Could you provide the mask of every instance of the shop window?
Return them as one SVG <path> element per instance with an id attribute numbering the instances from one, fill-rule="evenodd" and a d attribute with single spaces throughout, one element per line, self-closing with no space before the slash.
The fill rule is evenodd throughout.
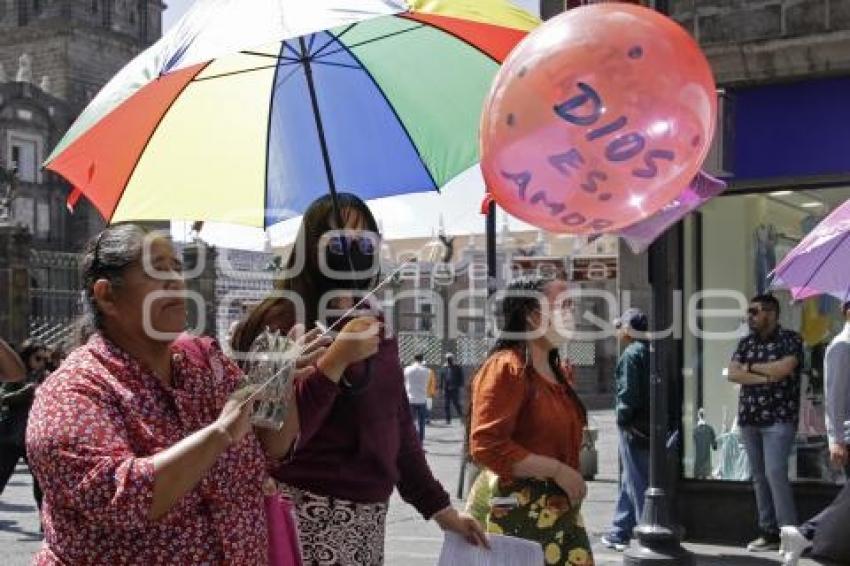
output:
<path id="1" fill-rule="evenodd" d="M 39 137 L 9 132 L 8 141 L 9 152 L 7 158 L 7 162 L 10 167 L 16 167 L 18 177 L 21 181 L 30 182 L 40 182 L 39 164 L 41 156 L 41 145 Z"/>
<path id="2" fill-rule="evenodd" d="M 750 297 L 769 291 L 778 299 L 782 311 L 779 321 L 782 327 L 798 332 L 804 341 L 804 360 L 800 383 L 800 415 L 796 441 L 789 463 L 789 474 L 794 481 L 836 482 L 842 473 L 830 467 L 825 427 L 823 376 L 823 360 L 826 347 L 844 325 L 840 300 L 825 295 L 793 303 L 788 290 L 771 288 L 771 272 L 791 249 L 822 219 L 850 197 L 850 187 L 815 190 L 777 190 L 766 193 L 729 195 L 713 199 L 685 224 L 684 305 L 685 316 L 683 385 L 684 389 L 684 473 L 687 478 L 745 481 L 749 479 L 749 467 L 737 427 L 739 387 L 728 380 L 725 371 L 741 337 L 748 334 L 745 309 Z M 717 450 L 711 448 L 712 432 L 717 440 Z M 697 301 L 698 291 L 712 294 Z"/>

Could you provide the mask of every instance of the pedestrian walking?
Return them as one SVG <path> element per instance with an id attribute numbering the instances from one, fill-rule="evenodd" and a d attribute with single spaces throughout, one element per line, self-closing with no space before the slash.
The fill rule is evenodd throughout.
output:
<path id="1" fill-rule="evenodd" d="M 1 496 L 18 462 L 24 455 L 24 440 L 27 410 L 22 407 L 23 403 L 30 404 L 33 387 L 25 382 L 26 374 L 26 367 L 18 354 L 4 341 L 0 338 L 0 398 L 0 494 Z"/>
<path id="2" fill-rule="evenodd" d="M 831 465 L 844 471 L 846 479 L 850 480 L 850 457 L 848 457 L 848 431 L 846 425 L 850 419 L 850 302 L 845 302 L 842 308 L 845 324 L 842 330 L 831 342 L 826 351 L 824 361 L 826 426 Z M 835 521 L 842 517 L 841 524 L 846 525 L 850 514 L 850 483 L 845 483 L 844 487 L 831 505 L 799 527 L 785 526 L 781 527 L 781 552 L 787 566 L 795 566 L 803 553 L 812 547 L 820 526 L 826 522 Z M 844 544 L 845 554 L 841 556 L 818 554 L 826 558 L 850 563 L 850 546 Z"/>
<path id="3" fill-rule="evenodd" d="M 404 369 L 404 375 L 405 385 L 411 409 L 413 419 L 418 431 L 420 444 L 424 443 L 425 426 L 427 415 L 427 409 L 428 389 L 430 374 L 430 369 L 423 365 L 424 358 L 423 354 L 416 354 L 414 357 L 414 363 Z"/>
<path id="4" fill-rule="evenodd" d="M 26 376 L 26 369 L 22 361 L 14 349 L 4 340 L 0 339 L 0 383 L 15 382 L 24 380 Z"/>
<path id="5" fill-rule="evenodd" d="M 486 544 L 483 533 L 474 519 L 453 509 L 448 493 L 433 476 L 416 433 L 399 358 L 397 338 L 385 335 L 374 319 L 359 318 L 372 321 L 362 329 L 364 348 L 360 359 L 329 359 L 318 364 L 314 375 L 295 383 L 296 408 L 300 416 L 298 444 L 285 462 L 275 468 L 274 475 L 296 506 L 304 564 L 318 565 L 382 565 L 388 500 L 394 489 L 426 519 L 434 519 L 442 529 L 457 532 L 474 544 Z M 337 194 L 338 211 L 331 196 L 323 196 L 309 205 L 287 262 L 288 275 L 276 286 L 280 291 L 257 306 L 238 329 L 234 339 L 234 351 L 248 352 L 255 338 L 266 328 L 288 331 L 303 315 L 307 326 L 312 327 L 327 307 L 345 313 L 378 282 L 379 238 L 377 224 L 367 205 L 353 194 Z M 329 324 L 345 321 L 329 320 L 323 313 L 321 322 Z"/>
<path id="6" fill-rule="evenodd" d="M 629 545 L 634 529 L 641 519 L 649 476 L 650 398 L 650 352 L 645 338 L 648 327 L 648 318 L 639 308 L 627 309 L 614 323 L 619 340 L 625 347 L 615 368 L 616 412 L 619 440 L 619 453 L 622 470 L 618 497 L 611 529 L 600 539 L 606 547 L 623 552 Z"/>
<path id="7" fill-rule="evenodd" d="M 740 340 L 728 369 L 728 379 L 741 386 L 739 400 L 738 419 L 752 475 L 756 498 L 760 536 L 748 544 L 747 549 L 752 552 L 777 551 L 780 545 L 780 527 L 797 525 L 796 509 L 788 473 L 788 462 L 795 438 L 799 415 L 800 391 L 800 372 L 803 362 L 802 339 L 798 333 L 781 327 L 779 323 L 780 305 L 773 295 L 758 295 L 751 300 L 746 314 L 751 334 Z"/>
<path id="8" fill-rule="evenodd" d="M 431 421 L 434 401 L 438 392 L 438 383 L 436 373 L 433 368 L 428 368 L 429 374 L 429 379 L 427 389 L 426 414 L 426 424 L 430 425 Z"/>
<path id="9" fill-rule="evenodd" d="M 186 336 L 171 340 L 186 327 L 186 308 L 180 263 L 168 239 L 148 236 L 141 227 L 126 224 L 109 227 L 87 245 L 82 262 L 86 313 L 79 336 L 84 341 L 37 390 L 27 432 L 27 449 L 32 469 L 44 489 L 44 544 L 33 563 L 39 565 L 70 564 L 267 564 L 269 547 L 263 489 L 267 463 L 282 458 L 292 442 L 291 425 L 280 431 L 254 431 L 250 423 L 251 403 L 245 403 L 251 389 L 239 389 L 245 375 L 212 340 Z M 330 349 L 322 355 L 342 356 Z"/>
<path id="10" fill-rule="evenodd" d="M 593 566 L 593 555 L 581 514 L 581 506 L 588 489 L 579 471 L 579 455 L 587 417 L 585 407 L 573 389 L 572 368 L 560 360 L 559 348 L 565 341 L 565 331 L 572 328 L 572 312 L 565 281 L 536 278 L 518 279 L 509 285 L 502 306 L 504 329 L 489 356 L 472 381 L 470 452 L 472 459 L 484 469 L 470 497 L 477 502 L 472 507 L 482 507 L 480 499 L 487 498 L 489 509 L 485 521 L 489 532 L 523 538 L 541 543 L 547 565 L 563 566 L 579 564 Z M 492 482 L 487 470 L 496 476 Z"/>
<path id="11" fill-rule="evenodd" d="M 20 355 L 26 373 L 24 381 L 3 383 L 0 387 L 0 495 L 4 491 L 20 460 L 27 460 L 25 441 L 28 418 L 33 402 L 36 389 L 46 376 L 48 357 L 48 350 L 41 342 L 27 339 L 21 346 Z M 42 505 L 42 491 L 37 478 L 33 476 L 33 496 L 39 510 Z"/>
<path id="12" fill-rule="evenodd" d="M 451 425 L 451 410 L 453 406 L 459 417 L 462 419 L 464 414 L 460 402 L 460 396 L 464 386 L 464 379 L 463 368 L 455 363 L 454 353 L 447 353 L 445 357 L 445 363 L 440 369 L 439 376 L 440 388 L 444 395 L 445 411 L 445 416 L 446 424 Z"/>

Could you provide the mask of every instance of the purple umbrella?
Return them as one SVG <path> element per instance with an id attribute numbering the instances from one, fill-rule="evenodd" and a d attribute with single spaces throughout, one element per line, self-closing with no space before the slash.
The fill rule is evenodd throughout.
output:
<path id="1" fill-rule="evenodd" d="M 789 288 L 794 299 L 804 299 L 815 295 L 826 294 L 836 297 L 843 301 L 850 300 L 850 223 L 850 199 L 817 225 L 782 261 L 773 272 L 773 287 Z"/>

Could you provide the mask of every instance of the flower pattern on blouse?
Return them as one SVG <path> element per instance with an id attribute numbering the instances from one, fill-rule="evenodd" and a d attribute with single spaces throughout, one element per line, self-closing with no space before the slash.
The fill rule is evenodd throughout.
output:
<path id="1" fill-rule="evenodd" d="M 740 341 L 732 359 L 737 362 L 745 364 L 774 362 L 789 356 L 797 357 L 798 364 L 792 376 L 777 383 L 748 385 L 742 385 L 739 400 L 738 421 L 741 426 L 768 426 L 778 423 L 797 423 L 799 414 L 800 398 L 800 373 L 804 363 L 802 337 L 796 332 L 778 327 L 773 335 L 763 341 L 757 334 L 752 333 Z"/>
<path id="2" fill-rule="evenodd" d="M 45 492 L 43 516 L 45 544 L 33 562 L 38 565 L 55 564 L 266 564 L 268 547 L 262 487 L 266 474 L 265 454 L 253 433 L 223 453 L 199 484 L 162 517 L 154 522 L 147 517 L 152 501 L 154 474 L 151 456 L 214 421 L 243 374 L 222 352 L 216 343 L 190 337 L 172 345 L 172 386 L 167 386 L 125 352 L 98 334 L 72 353 L 59 370 L 52 374 L 38 390 L 28 424 L 27 445 L 30 463 Z M 201 352 L 208 363 L 198 363 L 198 356 L 187 354 L 187 340 L 195 341 L 188 352 Z"/>

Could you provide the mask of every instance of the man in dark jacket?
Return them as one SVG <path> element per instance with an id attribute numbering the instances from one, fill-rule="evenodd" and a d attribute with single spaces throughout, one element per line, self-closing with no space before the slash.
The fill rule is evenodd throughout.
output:
<path id="1" fill-rule="evenodd" d="M 616 414 L 619 433 L 619 449 L 622 467 L 620 490 L 611 531 L 601 538 L 605 546 L 621 551 L 628 547 L 633 530 L 641 518 L 645 493 L 649 480 L 650 359 L 649 348 L 643 338 L 648 329 L 647 316 L 637 308 L 627 309 L 620 318 L 614 321 L 620 341 L 626 346 L 615 369 L 616 389 Z"/>
<path id="2" fill-rule="evenodd" d="M 446 355 L 446 362 L 444 366 L 440 368 L 439 377 L 440 387 L 444 394 L 445 406 L 445 414 L 446 424 L 451 424 L 451 408 L 453 404 L 460 419 L 464 418 L 460 402 L 460 395 L 464 385 L 464 380 L 463 369 L 455 363 L 453 354 L 450 353 Z"/>

